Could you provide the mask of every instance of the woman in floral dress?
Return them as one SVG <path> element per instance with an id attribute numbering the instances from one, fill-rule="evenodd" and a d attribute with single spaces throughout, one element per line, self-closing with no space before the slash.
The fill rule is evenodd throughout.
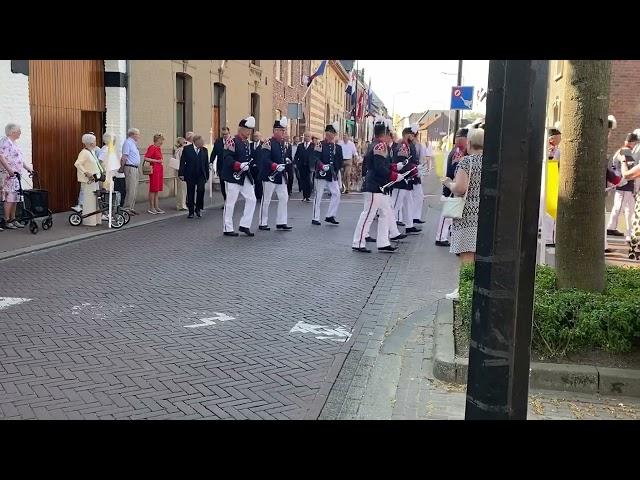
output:
<path id="1" fill-rule="evenodd" d="M 4 202 L 4 210 L 5 228 L 12 229 L 23 228 L 24 226 L 16 221 L 16 207 L 19 200 L 19 195 L 20 183 L 16 175 L 21 173 L 25 169 L 32 173 L 32 169 L 24 163 L 23 154 L 17 143 L 22 131 L 18 125 L 10 123 L 5 128 L 5 136 L 0 141 L 0 200 Z"/>

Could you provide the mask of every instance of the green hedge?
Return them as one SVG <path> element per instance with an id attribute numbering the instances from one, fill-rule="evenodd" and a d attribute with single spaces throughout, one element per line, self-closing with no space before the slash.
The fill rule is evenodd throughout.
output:
<path id="1" fill-rule="evenodd" d="M 608 266 L 606 274 L 607 285 L 604 293 L 598 294 L 575 290 L 559 290 L 556 286 L 556 274 L 552 268 L 538 265 L 536 273 L 532 348 L 542 356 L 556 358 L 562 357 L 569 353 L 590 351 L 594 349 L 598 349 L 614 353 L 630 352 L 635 340 L 640 336 L 640 269 Z M 470 330 L 471 309 L 473 289 L 474 265 L 464 265 L 460 273 L 460 302 L 458 311 L 465 326 Z"/>

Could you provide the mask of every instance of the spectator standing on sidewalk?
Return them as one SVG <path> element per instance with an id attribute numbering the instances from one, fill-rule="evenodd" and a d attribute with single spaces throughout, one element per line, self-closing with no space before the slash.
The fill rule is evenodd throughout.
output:
<path id="1" fill-rule="evenodd" d="M 149 146 L 144 156 L 144 160 L 152 164 L 152 172 L 149 176 L 149 193 L 148 197 L 149 203 L 149 208 L 148 213 L 153 215 L 166 213 L 159 208 L 159 193 L 163 191 L 164 181 L 164 176 L 163 157 L 161 149 L 163 143 L 165 139 L 162 133 L 156 133 L 153 138 L 153 144 Z"/>
<path id="2" fill-rule="evenodd" d="M 174 171 L 176 182 L 176 209 L 179 211 L 187 211 L 186 202 L 186 183 L 178 177 L 179 170 L 180 158 L 183 150 L 187 143 L 186 139 L 182 137 L 177 137 L 174 149 L 173 156 L 170 162 L 171 167 Z"/>
<path id="3" fill-rule="evenodd" d="M 625 236 L 628 243 L 630 241 L 632 221 L 635 202 L 634 194 L 635 192 L 635 180 L 630 180 L 615 188 L 614 203 L 607 228 L 607 235 L 617 236 L 620 237 Z M 623 149 L 627 148 L 633 151 L 638 142 L 638 138 L 636 134 L 632 133 L 627 135 Z M 626 226 L 626 235 L 617 230 L 619 218 L 621 211 L 624 215 Z M 614 156 L 613 167 L 615 172 L 622 172 L 622 168 L 621 161 L 618 154 L 620 150 Z M 626 160 L 626 166 L 629 170 L 634 167 L 636 163 L 634 158 L 631 163 Z"/>
<path id="4" fill-rule="evenodd" d="M 210 164 L 215 163 L 216 174 L 219 179 L 220 187 L 222 196 L 225 201 L 226 199 L 226 194 L 225 183 L 222 179 L 222 166 L 224 150 L 224 145 L 225 141 L 229 138 L 230 134 L 229 128 L 225 126 L 221 130 L 222 136 L 217 139 L 214 143 L 210 159 Z"/>
<path id="5" fill-rule="evenodd" d="M 468 146 L 468 154 L 458 162 L 454 180 L 446 177 L 441 181 L 453 194 L 459 197 L 466 196 L 462 217 L 458 219 L 453 219 L 451 231 L 451 253 L 459 254 L 462 264 L 475 262 L 475 257 L 478 223 L 482 161 L 483 157 L 484 129 L 476 128 L 469 131 Z M 459 296 L 457 287 L 453 292 L 445 296 L 449 299 L 456 300 Z"/>
<path id="6" fill-rule="evenodd" d="M 341 170 L 342 185 L 342 193 L 348 193 L 351 185 L 351 173 L 354 160 L 357 160 L 358 154 L 356 147 L 349 134 L 345 133 L 342 138 L 338 143 L 342 148 L 343 156 L 343 166 Z"/>
<path id="7" fill-rule="evenodd" d="M 21 135 L 21 128 L 16 124 L 10 123 L 5 126 L 5 137 L 0 140 L 0 198 L 4 203 L 4 227 L 10 229 L 23 228 L 23 225 L 17 222 L 15 218 L 16 212 L 16 208 L 19 198 L 20 182 L 16 175 L 22 173 L 23 168 L 32 173 L 32 168 L 25 163 L 23 153 L 17 142 Z"/>
<path id="8" fill-rule="evenodd" d="M 468 129 L 462 128 L 457 131 L 454 139 L 455 144 L 447 159 L 446 170 L 446 177 L 451 178 L 455 175 L 458 162 L 467 154 L 467 139 Z M 436 238 L 435 245 L 440 246 L 450 246 L 449 237 L 452 222 L 450 218 L 446 218 L 441 215 L 436 233 Z M 448 197 L 453 194 L 445 184 L 443 187 L 443 197 Z"/>
<path id="9" fill-rule="evenodd" d="M 89 133 L 82 136 L 82 142 L 84 147 L 79 153 L 75 165 L 77 172 L 77 180 L 80 184 L 83 198 L 83 213 L 86 214 L 98 210 L 96 192 L 99 187 L 99 182 L 104 180 L 104 170 L 95 152 L 96 143 L 96 139 L 95 135 Z M 101 213 L 99 212 L 83 219 L 82 224 L 88 226 L 100 226 L 101 222 Z"/>
<path id="10" fill-rule="evenodd" d="M 140 131 L 136 128 L 130 128 L 127 133 L 127 138 L 124 143 L 122 148 L 121 167 L 119 171 L 125 175 L 126 191 L 125 208 L 131 215 L 138 215 L 134 208 L 136 202 L 137 190 L 139 181 L 140 153 L 137 146 L 140 136 Z"/>

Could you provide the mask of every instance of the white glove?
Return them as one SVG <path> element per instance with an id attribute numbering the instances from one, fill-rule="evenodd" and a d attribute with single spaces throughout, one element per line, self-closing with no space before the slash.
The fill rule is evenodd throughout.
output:
<path id="1" fill-rule="evenodd" d="M 402 169 L 405 165 L 405 163 L 401 161 L 402 162 L 397 162 L 396 165 L 398 171 Z"/>
<path id="2" fill-rule="evenodd" d="M 286 158 L 285 163 L 287 164 L 291 164 L 292 162 L 293 161 L 289 158 Z"/>
<path id="3" fill-rule="evenodd" d="M 329 172 L 330 166 L 328 165 L 324 165 L 323 167 L 323 171 L 327 172 L 328 170 Z"/>
<path id="4" fill-rule="evenodd" d="M 281 171 L 285 170 L 285 165 L 280 164 L 276 167 L 276 171 L 279 172 L 283 172 Z"/>
<path id="5" fill-rule="evenodd" d="M 249 168 L 249 162 L 245 162 L 241 163 L 241 171 L 247 171 Z"/>

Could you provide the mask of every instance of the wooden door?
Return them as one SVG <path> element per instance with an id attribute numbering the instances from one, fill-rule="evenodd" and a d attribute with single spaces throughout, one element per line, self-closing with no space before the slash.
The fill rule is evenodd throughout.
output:
<path id="1" fill-rule="evenodd" d="M 81 135 L 93 130 L 100 144 L 103 131 L 102 116 L 105 110 L 104 65 L 103 60 L 31 60 L 29 66 L 29 87 L 32 130 L 32 152 L 34 168 L 39 172 L 42 188 L 49 191 L 49 207 L 55 211 L 65 211 L 76 204 L 79 189 L 74 163 L 82 146 Z"/>
<path id="2" fill-rule="evenodd" d="M 221 136 L 220 127 L 221 129 L 220 122 L 220 107 L 216 105 L 213 108 L 212 114 L 213 118 L 212 119 L 213 137 L 214 141 Z"/>

